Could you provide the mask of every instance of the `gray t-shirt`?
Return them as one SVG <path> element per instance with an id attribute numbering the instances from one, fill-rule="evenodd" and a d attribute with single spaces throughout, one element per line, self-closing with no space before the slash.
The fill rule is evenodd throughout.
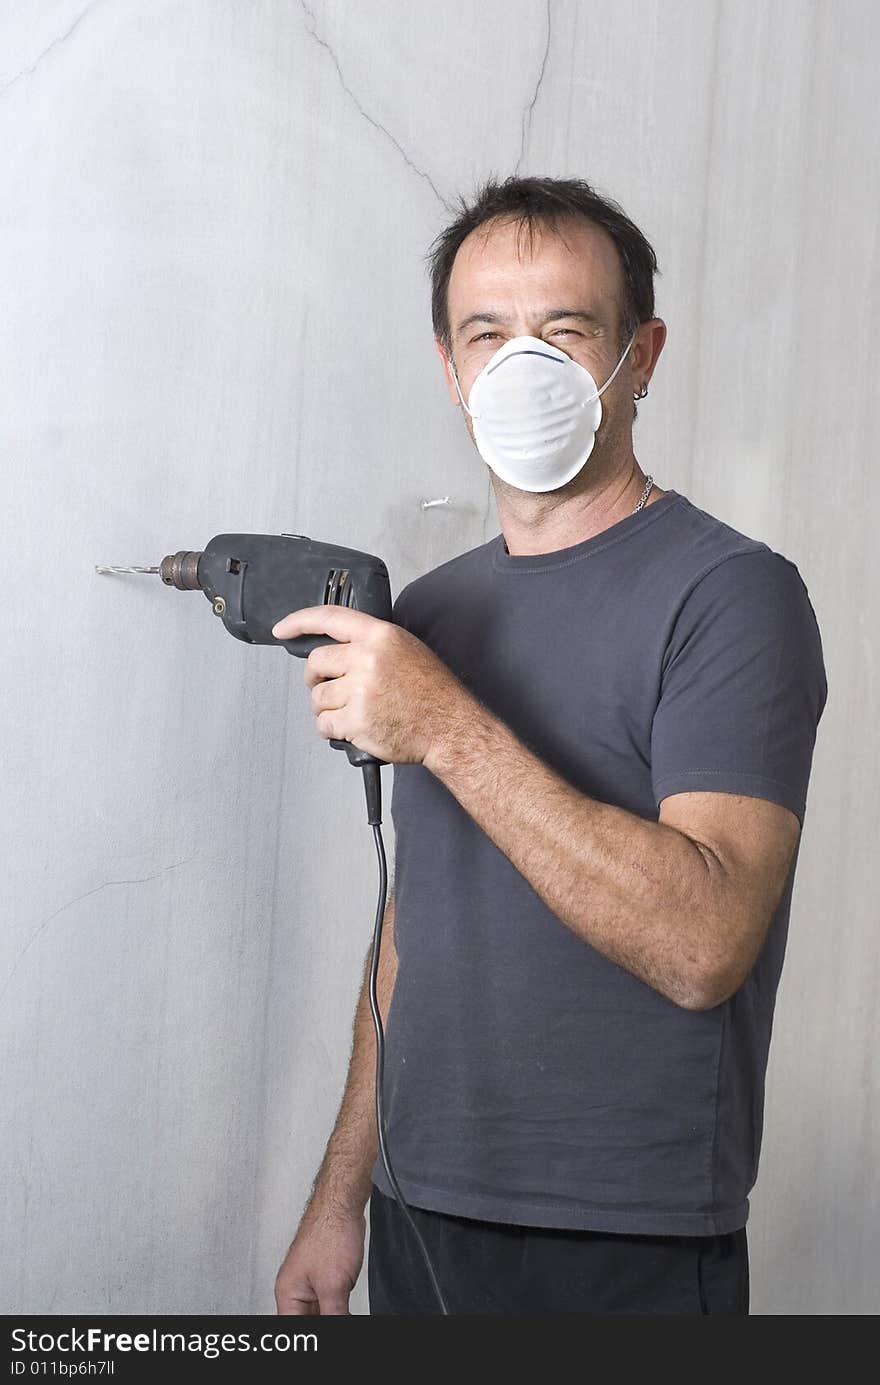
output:
<path id="1" fill-rule="evenodd" d="M 393 767 L 392 817 L 396 834 L 395 937 L 399 968 L 387 1022 L 385 1082 L 389 1155 L 404 1196 L 412 1205 L 490 1221 L 644 1234 L 721 1234 L 745 1225 L 760 1152 L 765 1075 L 775 997 L 786 942 L 794 865 L 759 959 L 732 998 L 708 1011 L 686 1011 L 579 939 L 553 913 L 448 790 L 423 765 L 399 764 Z M 394 619 L 431 647 L 480 701 L 551 767 L 586 795 L 656 821 L 663 796 L 689 790 L 713 790 L 770 799 L 803 818 L 817 726 L 827 695 L 821 640 L 808 592 L 794 563 L 669 491 L 652 505 L 578 544 L 542 555 L 510 555 L 500 535 L 409 583 L 395 602 Z M 372 1178 L 386 1195 L 392 1192 L 379 1157 Z"/>

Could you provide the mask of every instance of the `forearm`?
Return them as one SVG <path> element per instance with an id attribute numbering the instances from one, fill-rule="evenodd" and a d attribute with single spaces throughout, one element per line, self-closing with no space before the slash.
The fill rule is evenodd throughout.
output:
<path id="1" fill-rule="evenodd" d="M 362 1213 L 370 1193 L 372 1168 L 378 1151 L 375 1111 L 376 1040 L 369 998 L 370 947 L 354 1019 L 352 1048 L 347 1079 L 337 1118 L 315 1181 L 309 1205 L 336 1214 Z M 397 972 L 397 960 L 393 928 L 394 896 L 387 903 L 384 916 L 376 988 L 383 1025 L 388 1012 Z"/>
<path id="2" fill-rule="evenodd" d="M 678 1004 L 701 1009 L 717 975 L 726 912 L 735 905 L 724 871 L 709 849 L 669 826 L 589 798 L 563 779 L 474 698 L 468 697 L 423 761 L 524 877 L 555 916 L 583 940 Z"/>

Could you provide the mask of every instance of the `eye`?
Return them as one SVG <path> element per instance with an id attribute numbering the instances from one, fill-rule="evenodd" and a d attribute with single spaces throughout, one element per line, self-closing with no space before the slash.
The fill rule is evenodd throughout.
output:
<path id="1" fill-rule="evenodd" d="M 578 336 L 583 335 L 574 329 L 566 329 L 558 329 L 550 335 L 576 335 Z"/>
<path id="2" fill-rule="evenodd" d="M 498 334 L 494 332 L 487 331 L 472 338 L 470 342 L 477 342 L 488 339 L 497 338 Z"/>

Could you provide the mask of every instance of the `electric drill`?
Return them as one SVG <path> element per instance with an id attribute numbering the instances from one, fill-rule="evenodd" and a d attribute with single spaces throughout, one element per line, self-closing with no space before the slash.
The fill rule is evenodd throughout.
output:
<path id="1" fill-rule="evenodd" d="M 248 644 L 282 645 L 293 655 L 304 659 L 317 646 L 339 643 L 327 634 L 308 634 L 282 641 L 271 634 L 272 626 L 289 612 L 309 606 L 335 605 L 351 607 L 384 620 L 392 619 L 392 602 L 388 570 L 381 558 L 352 549 L 315 541 L 303 535 L 223 534 L 213 537 L 203 551 L 181 551 L 165 557 L 157 570 L 163 582 L 180 590 L 202 590 L 229 633 Z M 332 748 L 346 751 L 350 764 L 363 769 L 369 824 L 381 823 L 380 760 L 346 740 L 329 739 Z"/>

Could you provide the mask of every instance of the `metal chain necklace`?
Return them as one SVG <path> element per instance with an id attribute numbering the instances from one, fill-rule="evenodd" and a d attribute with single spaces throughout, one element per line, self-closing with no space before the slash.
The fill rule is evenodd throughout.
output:
<path id="1" fill-rule="evenodd" d="M 632 514 L 638 513 L 645 504 L 653 486 L 653 476 L 647 476 L 645 486 L 641 498 L 638 504 L 632 512 Z"/>
<path id="2" fill-rule="evenodd" d="M 642 493 L 641 498 L 638 504 L 632 512 L 632 514 L 638 513 L 642 509 L 645 504 L 653 486 L 653 477 L 649 475 L 646 479 L 645 486 Z M 505 541 L 503 540 L 505 556 L 510 552 Z"/>

